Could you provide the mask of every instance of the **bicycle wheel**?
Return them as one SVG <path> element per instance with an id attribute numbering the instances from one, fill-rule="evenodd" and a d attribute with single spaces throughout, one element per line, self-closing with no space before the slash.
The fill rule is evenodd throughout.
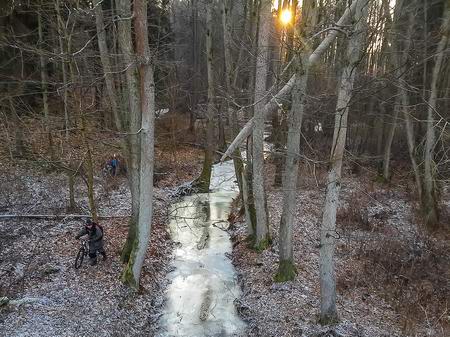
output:
<path id="1" fill-rule="evenodd" d="M 75 264 L 75 269 L 79 269 L 81 266 L 83 262 L 83 261 L 85 254 L 86 256 L 84 247 L 81 247 L 78 252 L 76 257 Z"/>

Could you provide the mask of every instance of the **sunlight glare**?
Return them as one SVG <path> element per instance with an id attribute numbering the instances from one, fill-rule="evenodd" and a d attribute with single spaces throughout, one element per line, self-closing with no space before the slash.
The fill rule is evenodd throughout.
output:
<path id="1" fill-rule="evenodd" d="M 286 25 L 290 23 L 292 18 L 292 14 L 290 10 L 286 9 L 282 11 L 280 19 L 283 24 Z"/>

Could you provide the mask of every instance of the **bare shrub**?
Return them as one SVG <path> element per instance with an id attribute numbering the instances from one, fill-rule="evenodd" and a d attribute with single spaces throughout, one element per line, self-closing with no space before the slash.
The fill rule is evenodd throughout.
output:
<path id="1" fill-rule="evenodd" d="M 372 242 L 363 248 L 361 254 L 362 270 L 351 277 L 339 280 L 339 288 L 345 289 L 363 286 L 376 292 L 384 298 L 401 316 L 404 333 L 414 335 L 419 325 L 432 332 L 432 336 L 446 336 L 450 330 L 448 306 L 450 299 L 450 256 L 449 249 L 442 244 L 427 237 L 423 237 L 418 234 L 414 238 L 413 242 L 392 237 Z"/>
<path id="2" fill-rule="evenodd" d="M 346 205 L 338 209 L 337 216 L 337 223 L 340 224 L 343 229 L 352 229 L 373 230 L 373 226 L 370 225 L 367 204 L 367 197 L 357 192 L 352 192 L 349 197 L 346 201 Z"/>

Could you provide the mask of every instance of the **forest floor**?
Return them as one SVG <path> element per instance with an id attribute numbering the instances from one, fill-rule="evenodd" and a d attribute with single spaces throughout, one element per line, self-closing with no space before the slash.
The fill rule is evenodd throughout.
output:
<path id="1" fill-rule="evenodd" d="M 61 220 L 25 219 L 0 219 L 0 297 L 7 297 L 11 300 L 9 304 L 0 307 L 0 337 L 53 336 L 153 336 L 160 309 L 163 304 L 166 274 L 169 270 L 172 243 L 166 228 L 168 207 L 172 188 L 197 176 L 203 155 L 201 150 L 178 146 L 177 151 L 156 149 L 158 170 L 163 174 L 159 177 L 154 197 L 154 213 L 151 244 L 143 270 L 141 281 L 142 288 L 137 294 L 127 289 L 119 280 L 123 266 L 119 258 L 120 252 L 127 235 L 127 218 L 122 216 L 130 213 L 130 193 L 125 177 L 97 177 L 95 182 L 97 202 L 100 214 L 119 217 L 100 221 L 105 231 L 105 246 L 108 256 L 106 262 L 100 259 L 97 266 L 89 266 L 87 261 L 78 271 L 72 267 L 80 242 L 73 237 L 83 226 L 83 220 L 66 218 Z M 66 214 L 68 194 L 66 176 L 60 173 L 38 169 L 33 165 L 22 163 L 16 166 L 0 166 L 0 175 L 0 214 Z M 76 182 L 76 199 L 79 210 L 76 214 L 87 214 L 86 186 L 79 177 Z"/>
<path id="2" fill-rule="evenodd" d="M 249 249 L 246 240 L 246 228 L 244 222 L 237 222 L 232 234 L 233 244 L 233 259 L 243 292 L 237 304 L 241 316 L 249 323 L 247 336 L 318 336 L 366 337 L 417 336 L 443 337 L 450 335 L 450 238 L 448 232 L 430 235 L 417 224 L 416 201 L 411 198 L 412 192 L 405 180 L 394 181 L 390 187 L 376 182 L 376 175 L 372 173 L 353 175 L 349 172 L 344 173 L 338 218 L 336 262 L 339 323 L 333 326 L 322 327 L 317 323 L 320 304 L 319 271 L 319 231 L 324 197 L 326 173 L 322 172 L 317 179 L 311 177 L 308 171 L 303 168 L 293 231 L 294 254 L 298 275 L 294 281 L 281 283 L 273 282 L 278 262 L 278 231 L 282 208 L 282 189 L 269 186 L 267 193 L 273 246 L 261 253 Z M 450 213 L 450 189 L 442 192 L 443 208 L 448 217 L 441 220 L 446 224 Z"/>
<path id="3" fill-rule="evenodd" d="M 295 281 L 278 284 L 273 282 L 278 260 L 278 227 L 282 206 L 282 189 L 269 186 L 267 191 L 273 241 L 271 248 L 259 254 L 248 248 L 245 242 L 245 224 L 237 222 L 232 234 L 234 250 L 232 256 L 243 292 L 236 302 L 239 313 L 248 323 L 247 336 L 340 336 L 345 337 L 418 336 L 443 337 L 449 335 L 450 318 L 448 307 L 450 300 L 450 239 L 447 232 L 430 235 L 417 224 L 416 201 L 407 179 L 398 179 L 388 186 L 376 182 L 374 174 L 345 172 L 338 221 L 336 262 L 340 324 L 324 328 L 316 323 L 319 304 L 318 267 L 318 238 L 326 175 L 317 171 L 316 179 L 302 169 L 294 233 L 294 251 L 298 274 Z M 118 258 L 127 233 L 127 219 L 122 217 L 130 212 L 130 194 L 125 177 L 109 178 L 98 176 L 96 180 L 96 194 L 100 214 L 119 217 L 101 221 L 106 233 L 106 249 L 110 258 L 94 267 L 85 265 L 78 271 L 72 267 L 79 243 L 73 236 L 82 228 L 82 221 L 68 218 L 60 220 L 16 219 L 0 219 L 0 297 L 6 296 L 13 301 L 0 308 L 0 337 L 37 336 L 154 336 L 163 302 L 172 244 L 166 228 L 168 207 L 173 188 L 197 176 L 202 163 L 203 151 L 179 145 L 167 148 L 156 148 L 158 180 L 155 189 L 152 240 L 142 275 L 142 290 L 136 295 L 121 284 L 120 277 L 123 266 Z M 0 214 L 66 214 L 68 191 L 66 177 L 63 173 L 45 170 L 29 162 L 7 167 L 3 160 L 0 166 Z M 76 183 L 76 199 L 80 214 L 86 214 L 88 209 L 85 184 L 79 178 Z M 443 223 L 449 223 L 450 189 L 442 191 Z M 98 173 L 107 151 L 98 147 Z M 273 176 L 273 167 L 268 164 L 268 184 Z"/>

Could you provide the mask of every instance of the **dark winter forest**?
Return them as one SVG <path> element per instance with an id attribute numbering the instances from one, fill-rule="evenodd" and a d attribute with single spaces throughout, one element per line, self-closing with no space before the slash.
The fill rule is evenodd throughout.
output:
<path id="1" fill-rule="evenodd" d="M 132 336 L 179 337 L 259 336 L 264 337 L 450 337 L 450 0 L 0 0 L 0 337 L 125 337 Z"/>

